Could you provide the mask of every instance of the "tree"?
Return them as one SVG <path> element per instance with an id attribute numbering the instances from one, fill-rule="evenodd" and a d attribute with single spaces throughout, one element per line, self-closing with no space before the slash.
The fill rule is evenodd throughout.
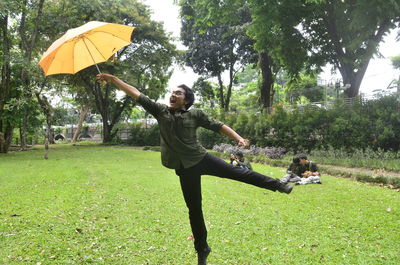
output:
<path id="1" fill-rule="evenodd" d="M 170 74 L 169 68 L 177 50 L 170 42 L 170 38 L 164 31 L 161 24 L 150 20 L 150 13 L 147 7 L 136 1 L 118 1 L 104 0 L 100 1 L 68 0 L 61 1 L 55 0 L 9 0 L 6 5 L 1 1 L 0 24 L 0 57 L 1 61 L 0 124 L 0 152 L 6 152 L 11 142 L 14 127 L 21 127 L 23 145 L 26 143 L 26 132 L 34 118 L 31 114 L 36 112 L 26 110 L 27 108 L 38 107 L 37 101 L 44 95 L 35 96 L 37 85 L 43 82 L 44 78 L 37 65 L 40 55 L 52 42 L 63 34 L 67 29 L 79 26 L 90 20 L 100 20 L 129 25 L 137 26 L 135 37 L 136 46 L 124 49 L 118 55 L 121 65 L 105 66 L 108 72 L 119 71 L 130 78 L 125 78 L 146 91 L 155 99 L 163 93 Z M 102 89 L 95 87 L 94 79 L 95 71 L 90 68 L 82 72 L 82 76 L 85 81 L 89 81 L 89 87 L 85 85 L 86 90 L 93 100 L 97 98 L 96 110 L 103 115 L 105 141 L 110 141 L 112 128 L 129 104 L 129 97 L 120 101 L 116 96 L 115 88 L 111 87 Z M 67 87 L 65 76 L 50 77 L 50 83 L 61 82 Z M 47 93 L 47 87 L 52 90 L 52 86 L 45 86 L 46 89 L 38 90 Z M 127 64 L 136 65 L 128 69 Z"/>
<path id="2" fill-rule="evenodd" d="M 0 45 L 1 49 L 0 56 L 2 62 L 0 67 L 1 67 L 0 97 L 0 153 L 7 153 L 11 143 L 14 126 L 10 120 L 10 115 L 11 113 L 6 110 L 5 106 L 11 97 L 11 72 L 10 57 L 11 43 L 9 29 L 9 18 L 8 14 L 3 12 L 0 14 L 1 40 Z"/>
<path id="3" fill-rule="evenodd" d="M 354 97 L 358 95 L 361 82 L 367 69 L 370 59 L 378 53 L 379 44 L 384 36 L 392 29 L 399 25 L 400 19 L 400 6 L 397 1 L 388 1 L 384 2 L 376 0 L 367 1 L 363 0 L 342 1 L 326 0 L 284 0 L 279 2 L 267 0 L 252 0 L 254 7 L 257 11 L 254 36 L 260 46 L 270 42 L 270 38 L 261 36 L 262 28 L 266 26 L 262 22 L 266 17 L 274 19 L 272 24 L 278 26 L 274 28 L 284 40 L 292 40 L 289 47 L 304 47 L 307 51 L 307 57 L 297 62 L 306 62 L 309 69 L 319 70 L 321 66 L 330 63 L 338 70 L 342 76 L 344 84 L 351 84 L 344 92 L 349 97 Z M 290 63 L 286 55 L 285 64 Z"/>
<path id="4" fill-rule="evenodd" d="M 39 28 L 42 21 L 42 17 L 44 2 L 44 0 L 29 2 L 26 0 L 21 1 L 20 17 L 21 15 L 18 31 L 19 41 L 18 45 L 21 53 L 23 64 L 20 74 L 21 80 L 24 89 L 22 96 L 27 102 L 33 97 L 30 85 L 31 83 L 30 70 L 35 51 L 37 51 L 37 47 L 39 34 Z M 24 108 L 23 113 L 23 118 L 20 129 L 21 133 L 21 146 L 23 150 L 26 148 L 26 133 L 28 125 L 28 116 L 29 114 L 27 108 Z"/>
<path id="5" fill-rule="evenodd" d="M 199 98 L 198 102 L 202 102 L 200 103 L 194 103 L 197 105 L 206 105 L 203 107 L 207 107 L 211 109 L 214 109 L 218 103 L 218 100 L 216 95 L 217 93 L 218 88 L 211 82 L 202 77 L 200 77 L 194 83 L 192 88 L 194 92 L 198 94 Z"/>
<path id="6" fill-rule="evenodd" d="M 305 75 L 301 74 L 299 78 L 290 82 L 286 88 L 286 100 L 289 102 L 294 103 L 298 101 L 302 96 L 311 102 L 323 101 L 325 95 L 323 87 L 317 85 L 317 81 L 315 77 Z"/>
<path id="7" fill-rule="evenodd" d="M 217 78 L 219 87 L 218 93 L 219 105 L 223 110 L 228 111 L 232 93 L 232 88 L 236 75 L 246 64 L 255 62 L 256 58 L 256 54 L 253 48 L 253 41 L 245 33 L 247 27 L 243 26 L 251 20 L 250 14 L 246 6 L 236 9 L 234 13 L 225 12 L 224 8 L 221 8 L 219 1 L 212 1 L 204 0 L 200 1 L 188 0 L 179 2 L 181 9 L 181 20 L 182 24 L 181 35 L 184 45 L 188 47 L 186 55 L 186 64 L 192 68 L 194 72 L 203 76 L 206 78 L 211 77 Z M 225 86 L 223 82 L 223 72 L 228 71 L 228 85 Z"/>
<path id="8" fill-rule="evenodd" d="M 118 76 L 130 83 L 134 84 L 150 97 L 156 99 L 164 93 L 170 74 L 169 67 L 177 54 L 175 46 L 171 43 L 171 39 L 164 31 L 161 24 L 150 20 L 150 14 L 148 8 L 144 5 L 136 1 L 105 1 L 89 3 L 85 1 L 69 1 L 57 3 L 69 12 L 68 18 L 64 18 L 71 23 L 68 27 L 75 27 L 83 23 L 82 19 L 87 20 L 100 20 L 133 26 L 136 28 L 133 34 L 133 43 L 117 53 L 115 57 L 115 62 L 107 63 L 103 63 L 100 67 L 103 71 L 113 73 L 118 72 Z M 114 86 L 108 85 L 101 87 L 95 82 L 94 78 L 97 73 L 94 66 L 83 70 L 73 76 L 65 76 L 74 86 L 83 87 L 88 98 L 91 99 L 96 110 L 102 117 L 103 129 L 103 142 L 110 142 L 116 133 L 113 129 L 129 106 L 133 106 L 134 104 L 130 97 L 124 97 L 120 100 L 117 96 L 117 92 Z M 82 18 L 81 10 L 85 10 L 84 17 Z"/>

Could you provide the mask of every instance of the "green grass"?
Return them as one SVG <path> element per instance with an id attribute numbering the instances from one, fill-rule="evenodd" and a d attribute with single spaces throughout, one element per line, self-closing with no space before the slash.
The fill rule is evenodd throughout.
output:
<path id="1" fill-rule="evenodd" d="M 43 149 L 0 155 L 0 264 L 195 264 L 196 258 L 191 241 L 185 240 L 191 233 L 186 210 L 181 193 L 178 180 L 173 171 L 162 167 L 160 163 L 160 153 L 115 147 L 57 145 L 51 147 L 49 160 L 43 160 Z M 205 176 L 202 181 L 204 212 L 209 232 L 209 244 L 214 248 L 209 258 L 209 265 L 230 264 L 387 264 L 397 264 L 400 259 L 400 193 L 392 190 L 323 175 L 323 185 L 296 186 L 291 195 L 276 193 L 233 181 Z M 273 168 L 253 163 L 254 169 L 274 177 L 282 177 L 284 169 Z"/>

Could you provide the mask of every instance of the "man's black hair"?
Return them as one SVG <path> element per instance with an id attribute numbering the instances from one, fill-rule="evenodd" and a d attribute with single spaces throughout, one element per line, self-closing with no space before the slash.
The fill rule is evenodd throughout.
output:
<path id="1" fill-rule="evenodd" d="M 239 152 L 236 152 L 236 156 L 240 157 L 238 158 L 243 158 L 243 153 L 241 151 L 237 151 Z"/>
<path id="2" fill-rule="evenodd" d="M 303 154 L 301 154 L 297 156 L 299 157 L 297 158 L 307 160 L 307 155 Z"/>
<path id="3" fill-rule="evenodd" d="M 298 157 L 294 157 L 293 160 L 292 160 L 294 164 L 299 164 L 300 162 L 300 158 Z"/>
<path id="4" fill-rule="evenodd" d="M 189 101 L 188 102 L 185 106 L 186 110 L 187 110 L 193 105 L 194 101 L 194 94 L 193 90 L 189 88 L 189 87 L 184 84 L 182 84 L 177 87 L 185 90 L 185 100 Z"/>

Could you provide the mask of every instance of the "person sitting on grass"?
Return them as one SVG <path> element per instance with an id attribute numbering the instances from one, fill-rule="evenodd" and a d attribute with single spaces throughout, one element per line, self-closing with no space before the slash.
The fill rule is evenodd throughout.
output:
<path id="1" fill-rule="evenodd" d="M 298 156 L 300 165 L 301 173 L 301 178 L 300 182 L 297 183 L 298 185 L 313 184 L 313 183 L 318 184 L 322 184 L 322 183 L 320 179 L 320 173 L 319 173 L 317 164 L 313 162 L 308 160 L 306 155 L 303 154 Z"/>
<path id="2" fill-rule="evenodd" d="M 294 186 L 283 184 L 278 180 L 244 168 L 236 167 L 208 153 L 197 140 L 196 129 L 201 127 L 218 132 L 237 141 L 240 146 L 249 146 L 249 142 L 225 124 L 211 118 L 199 109 L 190 109 L 194 101 L 194 92 L 185 85 L 181 85 L 173 90 L 169 99 L 169 106 L 152 101 L 135 87 L 128 84 L 113 75 L 103 73 L 97 75 L 97 80 L 112 83 L 134 99 L 147 111 L 157 119 L 159 126 L 161 141 L 161 159 L 164 166 L 174 170 L 179 177 L 184 199 L 189 211 L 189 218 L 194 238 L 194 246 L 198 256 L 198 265 L 205 265 L 211 250 L 207 242 L 207 231 L 202 210 L 201 175 L 210 175 L 235 180 L 273 191 L 290 194 Z"/>
<path id="3" fill-rule="evenodd" d="M 313 162 L 308 160 L 306 155 L 303 154 L 293 158 L 293 162 L 289 166 L 287 170 L 287 174 L 280 181 L 285 184 L 292 182 L 298 185 L 312 184 L 313 183 L 322 184 L 320 180 L 320 175 L 317 165 Z"/>
<path id="4" fill-rule="evenodd" d="M 280 181 L 285 184 L 286 184 L 289 182 L 297 183 L 298 182 L 301 180 L 301 177 L 300 177 L 303 172 L 301 172 L 300 164 L 300 160 L 297 156 L 292 159 L 292 163 L 288 166 L 286 173 L 287 173 Z"/>
<path id="5" fill-rule="evenodd" d="M 246 158 L 244 156 L 242 152 L 239 151 L 235 154 L 231 154 L 230 156 L 231 164 L 233 164 L 235 166 L 252 170 L 252 167 L 249 160 Z"/>

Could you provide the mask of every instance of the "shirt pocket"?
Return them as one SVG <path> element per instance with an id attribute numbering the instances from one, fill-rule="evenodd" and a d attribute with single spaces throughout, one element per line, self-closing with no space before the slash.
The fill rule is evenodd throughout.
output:
<path id="1" fill-rule="evenodd" d="M 196 133 L 197 125 L 195 121 L 193 120 L 183 120 L 182 125 L 182 129 L 183 133 L 182 138 L 187 141 L 195 141 L 196 139 Z"/>

